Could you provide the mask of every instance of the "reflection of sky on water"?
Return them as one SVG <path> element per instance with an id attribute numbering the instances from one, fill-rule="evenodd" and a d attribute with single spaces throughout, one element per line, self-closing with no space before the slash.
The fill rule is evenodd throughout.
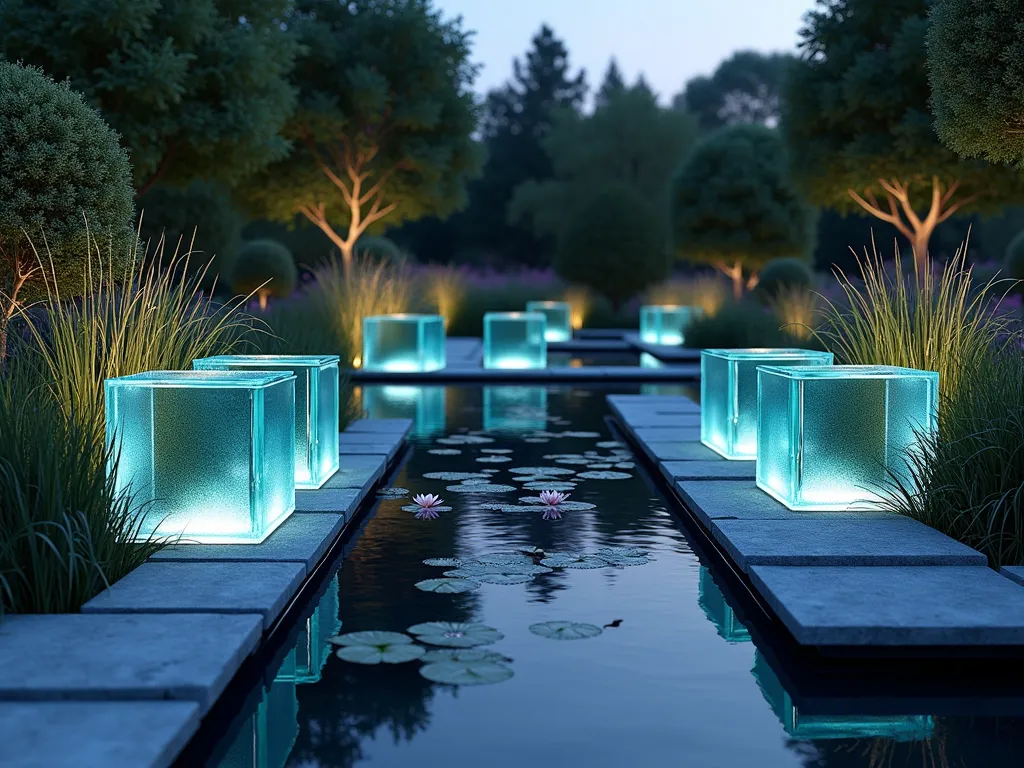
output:
<path id="1" fill-rule="evenodd" d="M 547 427 L 547 391 L 545 387 L 516 386 L 484 386 L 483 391 L 483 429 L 516 432 L 542 430 Z"/>

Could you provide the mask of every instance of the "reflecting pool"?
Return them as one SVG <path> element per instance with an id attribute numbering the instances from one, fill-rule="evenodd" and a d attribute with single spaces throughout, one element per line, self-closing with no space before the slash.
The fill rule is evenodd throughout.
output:
<path id="1" fill-rule="evenodd" d="M 685 766 L 697 768 L 856 768 L 1020 765 L 1024 719 L 944 716 L 900 702 L 851 698 L 829 712 L 814 711 L 782 683 L 790 678 L 748 627 L 717 562 L 705 560 L 668 502 L 608 427 L 605 394 L 640 390 L 625 386 L 612 389 L 523 387 L 518 394 L 479 387 L 451 387 L 444 393 L 444 430 L 417 433 L 406 463 L 390 483 L 410 495 L 379 500 L 354 535 L 335 579 L 301 615 L 293 649 L 267 673 L 268 683 L 213 756 L 213 765 L 309 768 L 468 766 L 486 768 Z M 474 623 L 491 629 L 416 627 L 419 650 L 389 657 L 420 655 L 402 663 L 361 664 L 339 658 L 328 636 L 369 631 L 401 632 L 428 622 Z M 418 493 L 438 493 L 452 510 L 419 519 L 409 497 Z M 569 493 L 569 503 L 553 512 L 530 500 L 547 486 Z M 423 591 L 435 581 L 465 582 L 452 592 Z M 471 644 L 485 640 L 466 654 L 436 642 Z M 433 558 L 457 558 L 460 564 L 426 565 Z M 440 678 L 485 683 L 455 685 L 424 677 Z M 363 397 L 374 398 L 374 385 L 363 386 Z"/>

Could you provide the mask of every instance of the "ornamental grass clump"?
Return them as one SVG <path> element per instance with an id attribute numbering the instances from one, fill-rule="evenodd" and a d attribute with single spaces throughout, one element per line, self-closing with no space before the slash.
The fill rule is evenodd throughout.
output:
<path id="1" fill-rule="evenodd" d="M 465 274 L 457 268 L 450 266 L 428 267 L 422 272 L 419 278 L 422 282 L 421 294 L 429 308 L 434 310 L 444 318 L 446 330 L 458 315 L 463 306 L 468 288 Z"/>

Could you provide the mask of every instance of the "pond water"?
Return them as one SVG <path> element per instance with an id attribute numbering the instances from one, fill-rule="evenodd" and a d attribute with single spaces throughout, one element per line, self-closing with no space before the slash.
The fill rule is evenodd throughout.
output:
<path id="1" fill-rule="evenodd" d="M 605 396 L 608 392 L 639 392 L 634 388 L 438 387 L 364 386 L 361 393 L 371 416 L 410 416 L 416 419 L 411 455 L 390 484 L 410 494 L 377 502 L 310 619 L 300 624 L 294 648 L 285 658 L 257 709 L 216 748 L 214 765 L 274 768 L 437 766 L 689 766 L 713 768 L 795 766 L 1020 766 L 1021 720 L 937 717 L 928 712 L 880 712 L 876 703 L 859 713 L 830 716 L 800 712 L 722 593 L 715 563 L 703 562 L 669 503 L 609 428 Z M 440 661 L 446 646 L 423 642 L 381 646 L 388 659 L 428 654 L 426 659 L 367 665 L 338 658 L 337 649 L 363 661 L 375 651 L 329 643 L 330 636 L 369 631 L 401 633 L 427 622 L 459 622 L 484 626 L 414 629 L 436 643 L 488 641 L 454 661 Z M 425 520 L 404 509 L 414 493 L 437 493 L 451 509 Z M 553 512 L 531 501 L 545 485 L 566 491 L 574 504 Z M 418 583 L 458 578 L 471 592 L 423 592 Z M 458 558 L 462 571 L 446 577 L 455 568 L 423 564 L 431 558 Z M 459 480 L 425 477 L 438 472 L 466 474 Z M 451 685 L 445 679 L 482 683 Z"/>

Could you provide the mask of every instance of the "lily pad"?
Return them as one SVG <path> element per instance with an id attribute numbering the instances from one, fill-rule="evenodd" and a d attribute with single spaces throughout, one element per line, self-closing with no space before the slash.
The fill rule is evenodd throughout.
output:
<path id="1" fill-rule="evenodd" d="M 500 471 L 501 470 L 488 468 L 486 469 L 479 470 L 484 474 L 491 475 L 500 473 Z"/>
<path id="2" fill-rule="evenodd" d="M 633 476 L 628 473 L 612 471 L 590 471 L 578 474 L 577 477 L 585 479 L 598 480 L 619 480 L 628 479 Z"/>
<path id="3" fill-rule="evenodd" d="M 562 436 L 570 438 L 589 439 L 600 437 L 600 433 L 587 431 L 565 431 Z"/>
<path id="4" fill-rule="evenodd" d="M 624 547 L 601 547 L 596 550 L 596 554 L 600 556 L 630 557 L 634 558 L 647 557 L 649 553 L 645 550 L 634 547 L 622 546 Z"/>
<path id="5" fill-rule="evenodd" d="M 462 560 L 458 558 L 448 557 L 444 557 L 440 558 L 430 558 L 423 560 L 423 564 L 430 566 L 456 568 L 462 564 Z"/>
<path id="6" fill-rule="evenodd" d="M 564 501 L 556 506 L 560 511 L 586 511 L 596 509 L 596 505 L 587 502 L 571 501 Z M 545 505 L 538 497 L 523 497 L 518 500 L 523 503 L 538 506 Z"/>
<path id="7" fill-rule="evenodd" d="M 557 463 L 571 465 L 588 465 L 592 462 L 590 458 L 580 456 L 578 457 L 568 457 L 560 458 L 553 460 Z"/>
<path id="8" fill-rule="evenodd" d="M 446 594 L 451 594 L 462 593 L 476 590 L 481 585 L 477 581 L 465 578 L 434 578 L 421 581 L 416 583 L 415 587 L 423 591 Z"/>
<path id="9" fill-rule="evenodd" d="M 552 553 L 540 561 L 542 565 L 554 568 L 575 569 L 594 569 L 608 566 L 608 562 L 604 559 L 594 555 L 569 553 Z"/>
<path id="10" fill-rule="evenodd" d="M 473 479 L 486 479 L 489 477 L 481 472 L 430 472 L 423 475 L 425 479 L 448 481 L 461 481 Z"/>
<path id="11" fill-rule="evenodd" d="M 404 663 L 420 659 L 426 651 L 422 646 L 416 645 L 403 644 L 377 647 L 361 645 L 346 646 L 338 649 L 335 655 L 344 660 L 355 663 L 371 665 L 383 663 L 392 664 Z"/>
<path id="12" fill-rule="evenodd" d="M 635 469 L 635 463 L 630 461 L 625 462 L 615 463 L 615 468 L 622 469 Z"/>
<path id="13" fill-rule="evenodd" d="M 536 475 L 545 476 L 563 476 L 574 475 L 576 471 L 561 467 L 548 466 L 546 467 L 522 467 L 510 468 L 508 471 L 514 474 L 524 476 L 532 476 Z"/>
<path id="14" fill-rule="evenodd" d="M 462 451 L 458 449 L 446 448 L 434 449 L 430 449 L 426 452 L 433 455 L 448 456 L 460 455 Z"/>
<path id="15" fill-rule="evenodd" d="M 609 463 L 594 463 L 590 465 L 590 469 L 595 470 L 606 470 L 611 469 L 613 465 Z"/>
<path id="16" fill-rule="evenodd" d="M 499 484 L 480 483 L 476 484 L 471 484 L 447 486 L 446 490 L 450 492 L 461 493 L 504 493 L 518 490 L 517 487 Z"/>
<path id="17" fill-rule="evenodd" d="M 496 629 L 477 623 L 449 622 L 427 622 L 414 625 L 408 628 L 409 633 L 417 636 L 418 641 L 429 644 L 448 647 L 465 648 L 491 644 L 503 639 L 504 635 Z"/>
<path id="18" fill-rule="evenodd" d="M 329 642 L 337 645 L 348 646 L 362 645 L 367 646 L 395 645 L 408 644 L 413 642 L 412 638 L 402 633 L 386 631 L 359 631 L 336 636 L 329 638 Z"/>
<path id="19" fill-rule="evenodd" d="M 415 504 L 410 505 L 405 505 L 401 508 L 403 511 L 416 513 L 425 508 Z M 453 507 L 441 505 L 428 508 L 438 512 L 448 512 L 452 511 Z"/>
<path id="20" fill-rule="evenodd" d="M 409 490 L 404 488 L 396 487 L 391 487 L 387 488 L 382 488 L 377 491 L 377 498 L 399 498 L 409 494 Z"/>
<path id="21" fill-rule="evenodd" d="M 493 553 L 485 553 L 474 558 L 475 562 L 489 565 L 532 564 L 532 559 L 523 553 L 517 552 L 495 552 Z"/>
<path id="22" fill-rule="evenodd" d="M 478 456 L 475 460 L 480 463 L 505 463 L 513 461 L 510 457 L 502 455 L 490 455 L 486 456 Z"/>
<path id="23" fill-rule="evenodd" d="M 462 578 L 475 579 L 487 575 L 519 575 L 532 576 L 551 572 L 549 567 L 528 562 L 503 565 L 492 565 L 469 563 L 465 563 L 462 567 L 444 572 L 445 576 L 452 578 Z"/>
<path id="24" fill-rule="evenodd" d="M 513 453 L 513 449 L 503 448 L 485 448 L 481 449 L 481 453 L 492 454 L 508 454 Z"/>
<path id="25" fill-rule="evenodd" d="M 463 662 L 448 661 L 426 664 L 420 668 L 420 674 L 427 679 L 435 682 L 459 685 L 476 685 L 497 683 L 510 679 L 513 675 L 512 669 L 507 665 L 493 661 Z"/>
<path id="26" fill-rule="evenodd" d="M 551 482 L 537 481 L 539 482 L 529 482 L 523 485 L 525 489 L 544 491 L 542 490 L 559 491 L 572 491 L 577 487 L 576 483 L 564 481 L 560 482 L 555 481 Z"/>
<path id="27" fill-rule="evenodd" d="M 483 648 L 470 648 L 466 649 L 450 648 L 434 648 L 427 651 L 421 658 L 424 663 L 451 662 L 486 662 L 509 663 L 511 659 L 495 651 Z"/>
<path id="28" fill-rule="evenodd" d="M 592 638 L 602 634 L 602 629 L 594 624 L 560 621 L 550 621 L 529 625 L 529 631 L 541 637 L 558 640 L 572 640 Z"/>
<path id="29" fill-rule="evenodd" d="M 606 449 L 625 448 L 626 446 L 622 443 L 618 441 L 610 440 L 612 441 L 603 441 L 596 443 L 596 447 L 599 448 Z"/>
<path id="30" fill-rule="evenodd" d="M 491 573 L 479 575 L 473 578 L 482 583 L 498 585 L 512 585 L 528 583 L 533 580 L 534 576 L 530 575 L 520 574 Z"/>

